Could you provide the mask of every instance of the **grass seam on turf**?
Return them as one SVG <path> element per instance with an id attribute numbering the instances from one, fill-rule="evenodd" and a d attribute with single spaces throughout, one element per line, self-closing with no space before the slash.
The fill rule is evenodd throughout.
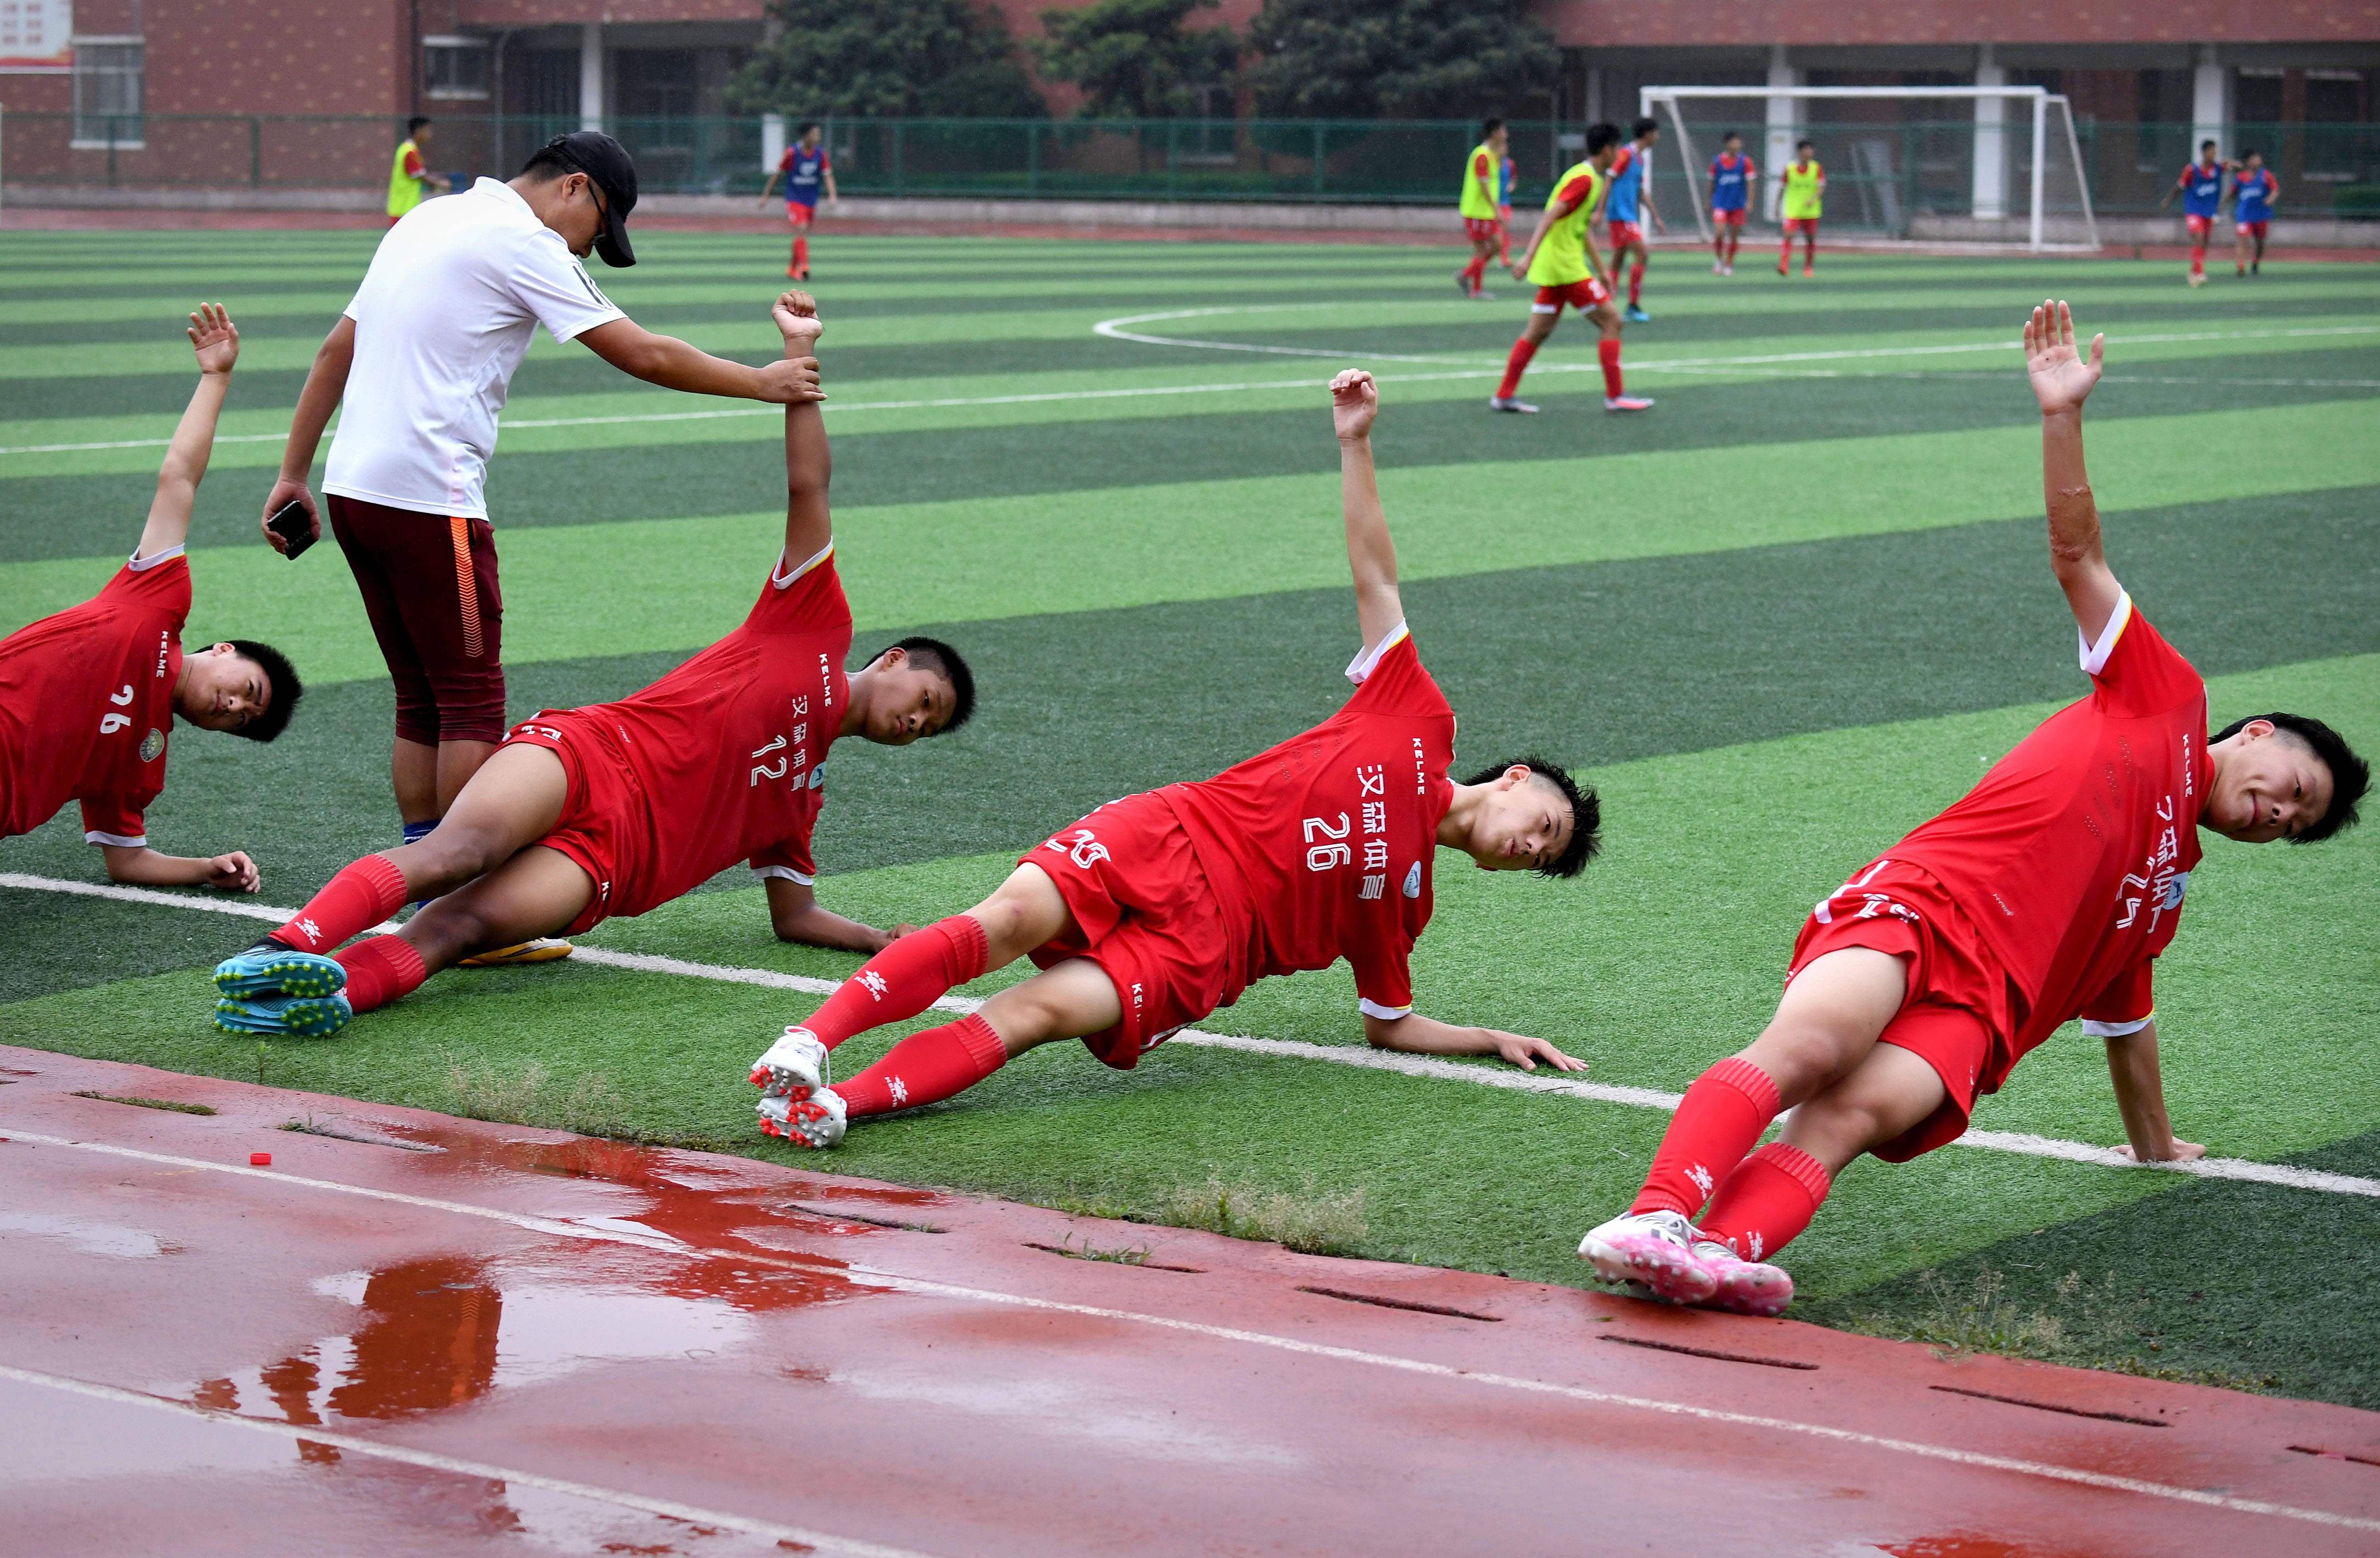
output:
<path id="1" fill-rule="evenodd" d="M 1463 1065 L 1429 1056 L 1207 1031 L 1187 1027 L 1168 1042 L 1393 1072 L 1415 1078 L 1445 1080 L 1674 1113 L 1682 1095 L 1648 1089 Z M 2206 1178 L 2252 1182 L 2330 1193 L 2380 1198 L 2380 1180 L 2239 1159 L 2208 1159 L 2141 1164 L 2110 1148 L 2029 1134 L 1970 1129 L 1949 1145 L 2121 1169 L 2147 1168 Z M 767 969 L 695 962 L 660 955 L 578 946 L 573 959 L 594 965 L 821 995 L 832 994 L 843 982 Z M 0 887 L 93 896 L 285 923 L 299 911 L 230 901 L 217 903 L 150 890 L 0 872 Z M 945 995 L 928 1007 L 965 1016 L 980 1009 L 979 999 Z M 384 922 L 376 932 L 394 931 L 395 922 Z"/>
<path id="2" fill-rule="evenodd" d="M 1863 1445 L 1931 1459 L 2248 1514 L 2380 1533 L 2380 1520 L 2242 1498 L 2214 1491 L 1811 1423 L 1500 1374 L 1172 1317 L 1050 1299 L 911 1277 L 866 1264 L 824 1261 L 768 1252 L 704 1248 L 649 1232 L 579 1223 L 249 1167 L 11 1129 L 21 1139 L 179 1167 L 239 1175 L 508 1223 L 540 1232 L 657 1249 L 692 1259 L 735 1260 L 854 1281 L 924 1296 L 963 1299 L 1121 1321 L 1428 1377 Z"/>

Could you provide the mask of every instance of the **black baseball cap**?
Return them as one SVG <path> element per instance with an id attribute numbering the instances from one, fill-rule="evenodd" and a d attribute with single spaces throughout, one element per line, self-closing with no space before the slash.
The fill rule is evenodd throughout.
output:
<path id="1" fill-rule="evenodd" d="M 606 208 L 603 225 L 596 238 L 595 249 L 608 266 L 624 269 L 637 263 L 625 225 L 638 200 L 638 179 L 632 158 L 619 141 L 604 132 L 582 129 L 553 138 L 545 148 L 559 154 L 600 188 Z"/>

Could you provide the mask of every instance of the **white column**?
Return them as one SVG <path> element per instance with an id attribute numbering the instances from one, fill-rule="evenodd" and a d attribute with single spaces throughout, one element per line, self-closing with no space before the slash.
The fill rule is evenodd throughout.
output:
<path id="1" fill-rule="evenodd" d="M 582 129 L 602 129 L 605 114 L 604 92 L 604 66 L 601 22 L 590 19 L 583 24 L 580 55 L 580 114 Z"/>
<path id="2" fill-rule="evenodd" d="M 1767 220 L 1776 221 L 1782 196 L 1779 178 L 1784 167 L 1791 162 L 1799 124 L 1800 100 L 1787 97 L 1766 98 L 1766 154 L 1758 168 L 1764 189 L 1761 208 Z M 1772 44 L 1767 84 L 1772 89 L 1802 86 L 1802 73 L 1789 65 L 1785 44 Z"/>
<path id="3" fill-rule="evenodd" d="M 772 174 L 777 171 L 787 143 L 787 127 L 784 116 L 778 114 L 765 114 L 761 119 L 760 167 L 765 174 Z"/>
<path id="4" fill-rule="evenodd" d="M 1980 220 L 2005 218 L 2008 183 L 2006 98 L 1987 97 L 1975 100 L 1972 195 L 1973 215 Z M 1991 43 L 1980 45 L 1974 80 L 1976 87 L 2000 87 L 2008 84 L 2008 70 L 1997 62 Z"/>
<path id="5" fill-rule="evenodd" d="M 2228 83 L 2228 71 L 2217 64 L 2214 45 L 2199 45 L 2193 75 L 2193 130 L 2190 153 L 2191 160 L 2196 162 L 2199 144 L 2209 139 L 2223 141 L 2229 119 Z"/>

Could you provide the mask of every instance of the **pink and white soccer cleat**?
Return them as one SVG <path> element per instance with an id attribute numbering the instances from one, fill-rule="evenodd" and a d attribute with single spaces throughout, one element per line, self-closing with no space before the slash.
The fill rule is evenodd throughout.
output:
<path id="1" fill-rule="evenodd" d="M 831 1082 L 831 1053 L 820 1040 L 799 1025 L 788 1025 L 781 1038 L 753 1065 L 749 1078 L 767 1097 L 800 1101 Z"/>
<path id="2" fill-rule="evenodd" d="M 829 1089 L 821 1089 L 798 1101 L 780 1097 L 763 1097 L 757 1106 L 763 1133 L 815 1149 L 833 1148 L 844 1138 L 847 1126 L 847 1107 L 840 1096 Z"/>
<path id="3" fill-rule="evenodd" d="M 1697 1232 L 1683 1215 L 1668 1210 L 1621 1215 L 1593 1229 L 1585 1235 L 1578 1251 L 1608 1281 L 1640 1284 L 1658 1298 L 1678 1304 L 1697 1305 L 1709 1301 L 1718 1291 L 1718 1279 L 1696 1253 Z"/>
<path id="4" fill-rule="evenodd" d="M 1604 404 L 1608 412 L 1637 412 L 1648 409 L 1656 403 L 1651 397 L 1636 397 L 1625 396 L 1606 396 Z"/>
<path id="5" fill-rule="evenodd" d="M 1702 1306 L 1746 1315 L 1772 1317 L 1782 1314 L 1793 1298 L 1793 1284 L 1789 1272 L 1773 1265 L 1741 1260 L 1730 1244 L 1697 1235 L 1691 1250 L 1714 1275 L 1718 1284 L 1716 1293 Z"/>

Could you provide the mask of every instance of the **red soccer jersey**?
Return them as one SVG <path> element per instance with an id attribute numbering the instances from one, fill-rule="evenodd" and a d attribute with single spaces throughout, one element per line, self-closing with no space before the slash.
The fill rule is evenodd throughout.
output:
<path id="1" fill-rule="evenodd" d="M 46 822 L 70 798 L 80 799 L 87 842 L 138 846 L 146 844 L 143 812 L 163 788 L 175 687 L 184 657 L 179 637 L 191 604 L 189 573 L 181 546 L 130 562 L 90 602 L 24 627 L 0 642 L 0 836 L 26 833 Z"/>
<path id="2" fill-rule="evenodd" d="M 1353 967 L 1364 1012 L 1399 1017 L 1412 1007 L 1408 953 L 1433 911 L 1431 875 L 1438 826 L 1451 804 L 1455 717 L 1402 627 L 1348 669 L 1359 689 L 1332 719 L 1210 779 L 1160 791 L 1180 817 L 1222 908 L 1229 935 L 1246 949 L 1247 978 L 1323 968 L 1343 955 Z"/>
<path id="3" fill-rule="evenodd" d="M 2175 934 L 2189 874 L 2202 856 L 2195 825 L 2211 780 L 2205 689 L 2195 669 L 2136 613 L 2127 593 L 2096 644 L 2083 646 L 2082 667 L 2095 680 L 2093 695 L 2054 714 L 1998 764 L 1966 797 L 1906 837 L 1889 856 L 1923 867 L 1949 889 L 2026 999 L 2028 1008 L 2014 1041 L 2011 1063 L 2076 1016 L 2124 1029 L 2152 1014 L 2150 964 Z"/>
<path id="4" fill-rule="evenodd" d="M 625 700 L 571 712 L 613 741 L 641 791 L 650 842 L 642 879 L 613 883 L 609 913 L 635 916 L 679 896 L 742 858 L 762 872 L 809 883 L 816 874 L 809 844 L 823 800 L 823 764 L 849 700 L 847 661 L 854 625 L 829 546 L 790 577 L 775 571 L 743 625 L 661 679 Z"/>

